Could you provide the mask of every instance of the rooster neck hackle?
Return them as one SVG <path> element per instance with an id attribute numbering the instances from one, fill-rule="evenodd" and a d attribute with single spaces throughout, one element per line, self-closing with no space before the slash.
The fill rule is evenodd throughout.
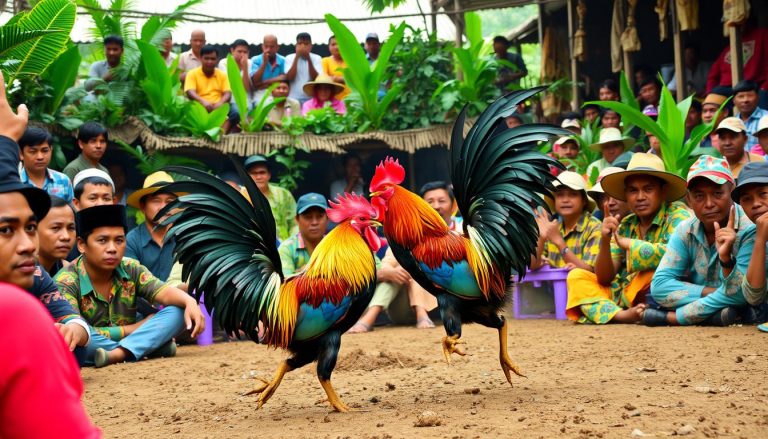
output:
<path id="1" fill-rule="evenodd" d="M 440 237 L 450 233 L 450 230 L 438 212 L 417 195 L 399 186 L 394 186 L 394 192 L 387 205 L 388 212 L 384 226 L 385 233 L 389 239 L 393 239 L 407 249 L 412 249 L 428 237 Z"/>

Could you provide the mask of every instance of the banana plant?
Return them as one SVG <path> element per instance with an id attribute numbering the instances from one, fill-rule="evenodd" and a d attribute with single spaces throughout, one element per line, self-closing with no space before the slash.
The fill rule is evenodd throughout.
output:
<path id="1" fill-rule="evenodd" d="M 285 97 L 271 99 L 272 92 L 280 83 L 273 83 L 265 92 L 257 105 L 249 111 L 248 106 L 247 92 L 241 78 L 240 68 L 230 53 L 227 56 L 227 73 L 232 94 L 240 116 L 240 126 L 243 132 L 257 132 L 262 131 L 269 119 L 269 112 L 279 103 L 284 101 Z"/>
<path id="2" fill-rule="evenodd" d="M 182 126 L 192 133 L 195 136 L 202 137 L 204 136 L 213 141 L 218 141 L 222 133 L 221 127 L 227 119 L 228 113 L 231 105 L 227 103 L 209 113 L 203 105 L 196 101 L 191 101 L 182 122 Z"/>
<path id="3" fill-rule="evenodd" d="M 150 107 L 155 114 L 167 120 L 170 125 L 180 125 L 189 108 L 190 103 L 181 93 L 181 84 L 177 73 L 167 67 L 164 60 L 155 46 L 148 42 L 139 40 L 136 43 L 141 55 L 145 76 L 139 83 Z"/>
<path id="4" fill-rule="evenodd" d="M 589 103 L 611 109 L 619 113 L 625 123 L 629 123 L 638 127 L 646 132 L 652 133 L 660 141 L 661 156 L 667 171 L 686 179 L 689 168 L 696 159 L 697 149 L 702 140 L 714 129 L 714 124 L 717 120 L 727 101 L 720 106 L 716 115 L 710 123 L 698 125 L 693 129 L 689 138 L 685 141 L 685 121 L 692 102 L 693 96 L 687 98 L 680 103 L 676 103 L 666 85 L 662 83 L 661 97 L 656 121 L 645 115 L 638 109 L 622 102 L 606 101 L 593 101 Z"/>
<path id="5" fill-rule="evenodd" d="M 154 45 L 160 47 L 164 39 L 171 37 L 171 31 L 175 29 L 179 22 L 183 20 L 185 11 L 190 8 L 203 2 L 205 0 L 190 0 L 179 6 L 173 11 L 165 15 L 154 15 L 149 18 L 142 27 L 140 33 L 140 40 Z"/>
<path id="6" fill-rule="evenodd" d="M 341 54 L 347 65 L 343 72 L 346 83 L 353 92 L 348 99 L 352 112 L 358 109 L 364 119 L 357 130 L 361 132 L 370 128 L 377 129 L 381 127 L 382 121 L 389 108 L 402 89 L 401 85 L 393 85 L 380 100 L 378 95 L 381 84 L 386 81 L 386 74 L 392 54 L 403 37 L 406 25 L 403 21 L 393 31 L 382 47 L 378 58 L 375 63 L 369 64 L 364 51 L 353 33 L 332 14 L 326 14 L 325 18 L 335 37 Z"/>
<path id="7" fill-rule="evenodd" d="M 71 43 L 68 48 L 58 56 L 41 77 L 42 80 L 51 87 L 51 97 L 44 102 L 42 110 L 50 114 L 55 114 L 59 108 L 64 98 L 66 91 L 75 84 L 76 79 L 81 58 L 78 47 Z"/>

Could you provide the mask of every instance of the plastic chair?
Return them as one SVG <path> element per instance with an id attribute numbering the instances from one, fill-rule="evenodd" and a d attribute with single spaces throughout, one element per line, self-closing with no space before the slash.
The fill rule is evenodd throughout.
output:
<path id="1" fill-rule="evenodd" d="M 552 268 L 546 265 L 535 271 L 527 271 L 525 277 L 515 285 L 513 296 L 513 314 L 515 319 L 524 319 L 551 318 L 551 315 L 533 314 L 526 314 L 522 312 L 523 306 L 520 290 L 521 285 L 531 284 L 533 288 L 541 291 L 545 290 L 544 284 L 551 284 L 554 296 L 555 308 L 555 318 L 559 320 L 566 320 L 567 290 L 567 286 L 566 281 L 569 271 L 565 269 Z"/>

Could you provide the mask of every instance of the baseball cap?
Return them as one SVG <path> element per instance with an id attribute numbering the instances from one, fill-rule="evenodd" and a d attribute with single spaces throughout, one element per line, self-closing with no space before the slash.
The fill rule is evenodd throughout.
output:
<path id="1" fill-rule="evenodd" d="M 702 177 L 708 179 L 716 184 L 721 185 L 727 182 L 735 184 L 735 179 L 731 171 L 727 160 L 723 158 L 717 158 L 707 155 L 701 155 L 690 168 L 687 178 L 687 185 L 690 186 L 691 181 L 696 178 Z"/>
<path id="2" fill-rule="evenodd" d="M 374 40 L 379 41 L 379 37 L 377 33 L 371 32 L 366 35 L 366 37 L 365 41 L 372 40 Z"/>
<path id="3" fill-rule="evenodd" d="M 721 121 L 716 130 L 718 132 L 722 130 L 727 130 L 738 133 L 746 132 L 746 127 L 744 123 L 740 118 L 736 117 L 727 117 Z"/>
<path id="4" fill-rule="evenodd" d="M 326 200 L 324 196 L 320 194 L 316 193 L 308 193 L 301 196 L 297 201 L 297 215 L 300 215 L 305 212 L 309 209 L 313 207 L 317 207 L 327 211 L 328 205 Z"/>

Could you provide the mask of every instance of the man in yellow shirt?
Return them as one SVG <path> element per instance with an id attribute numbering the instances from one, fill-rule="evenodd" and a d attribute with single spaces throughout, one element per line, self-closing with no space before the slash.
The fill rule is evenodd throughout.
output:
<path id="1" fill-rule="evenodd" d="M 185 94 L 192 100 L 201 104 L 209 113 L 228 103 L 231 97 L 231 90 L 227 75 L 217 68 L 218 57 L 214 46 L 206 45 L 201 50 L 202 66 L 189 71 L 185 79 L 184 88 Z M 222 132 L 227 133 L 231 127 L 239 122 L 239 115 L 235 105 L 230 107 L 228 118 L 222 127 Z"/>
<path id="2" fill-rule="evenodd" d="M 321 60 L 323 73 L 331 77 L 333 81 L 343 85 L 344 86 L 344 90 L 335 95 L 335 98 L 341 101 L 350 94 L 351 91 L 345 83 L 342 70 L 347 67 L 346 62 L 342 59 L 335 36 L 331 36 L 329 40 L 329 49 L 331 56 L 322 58 Z"/>

